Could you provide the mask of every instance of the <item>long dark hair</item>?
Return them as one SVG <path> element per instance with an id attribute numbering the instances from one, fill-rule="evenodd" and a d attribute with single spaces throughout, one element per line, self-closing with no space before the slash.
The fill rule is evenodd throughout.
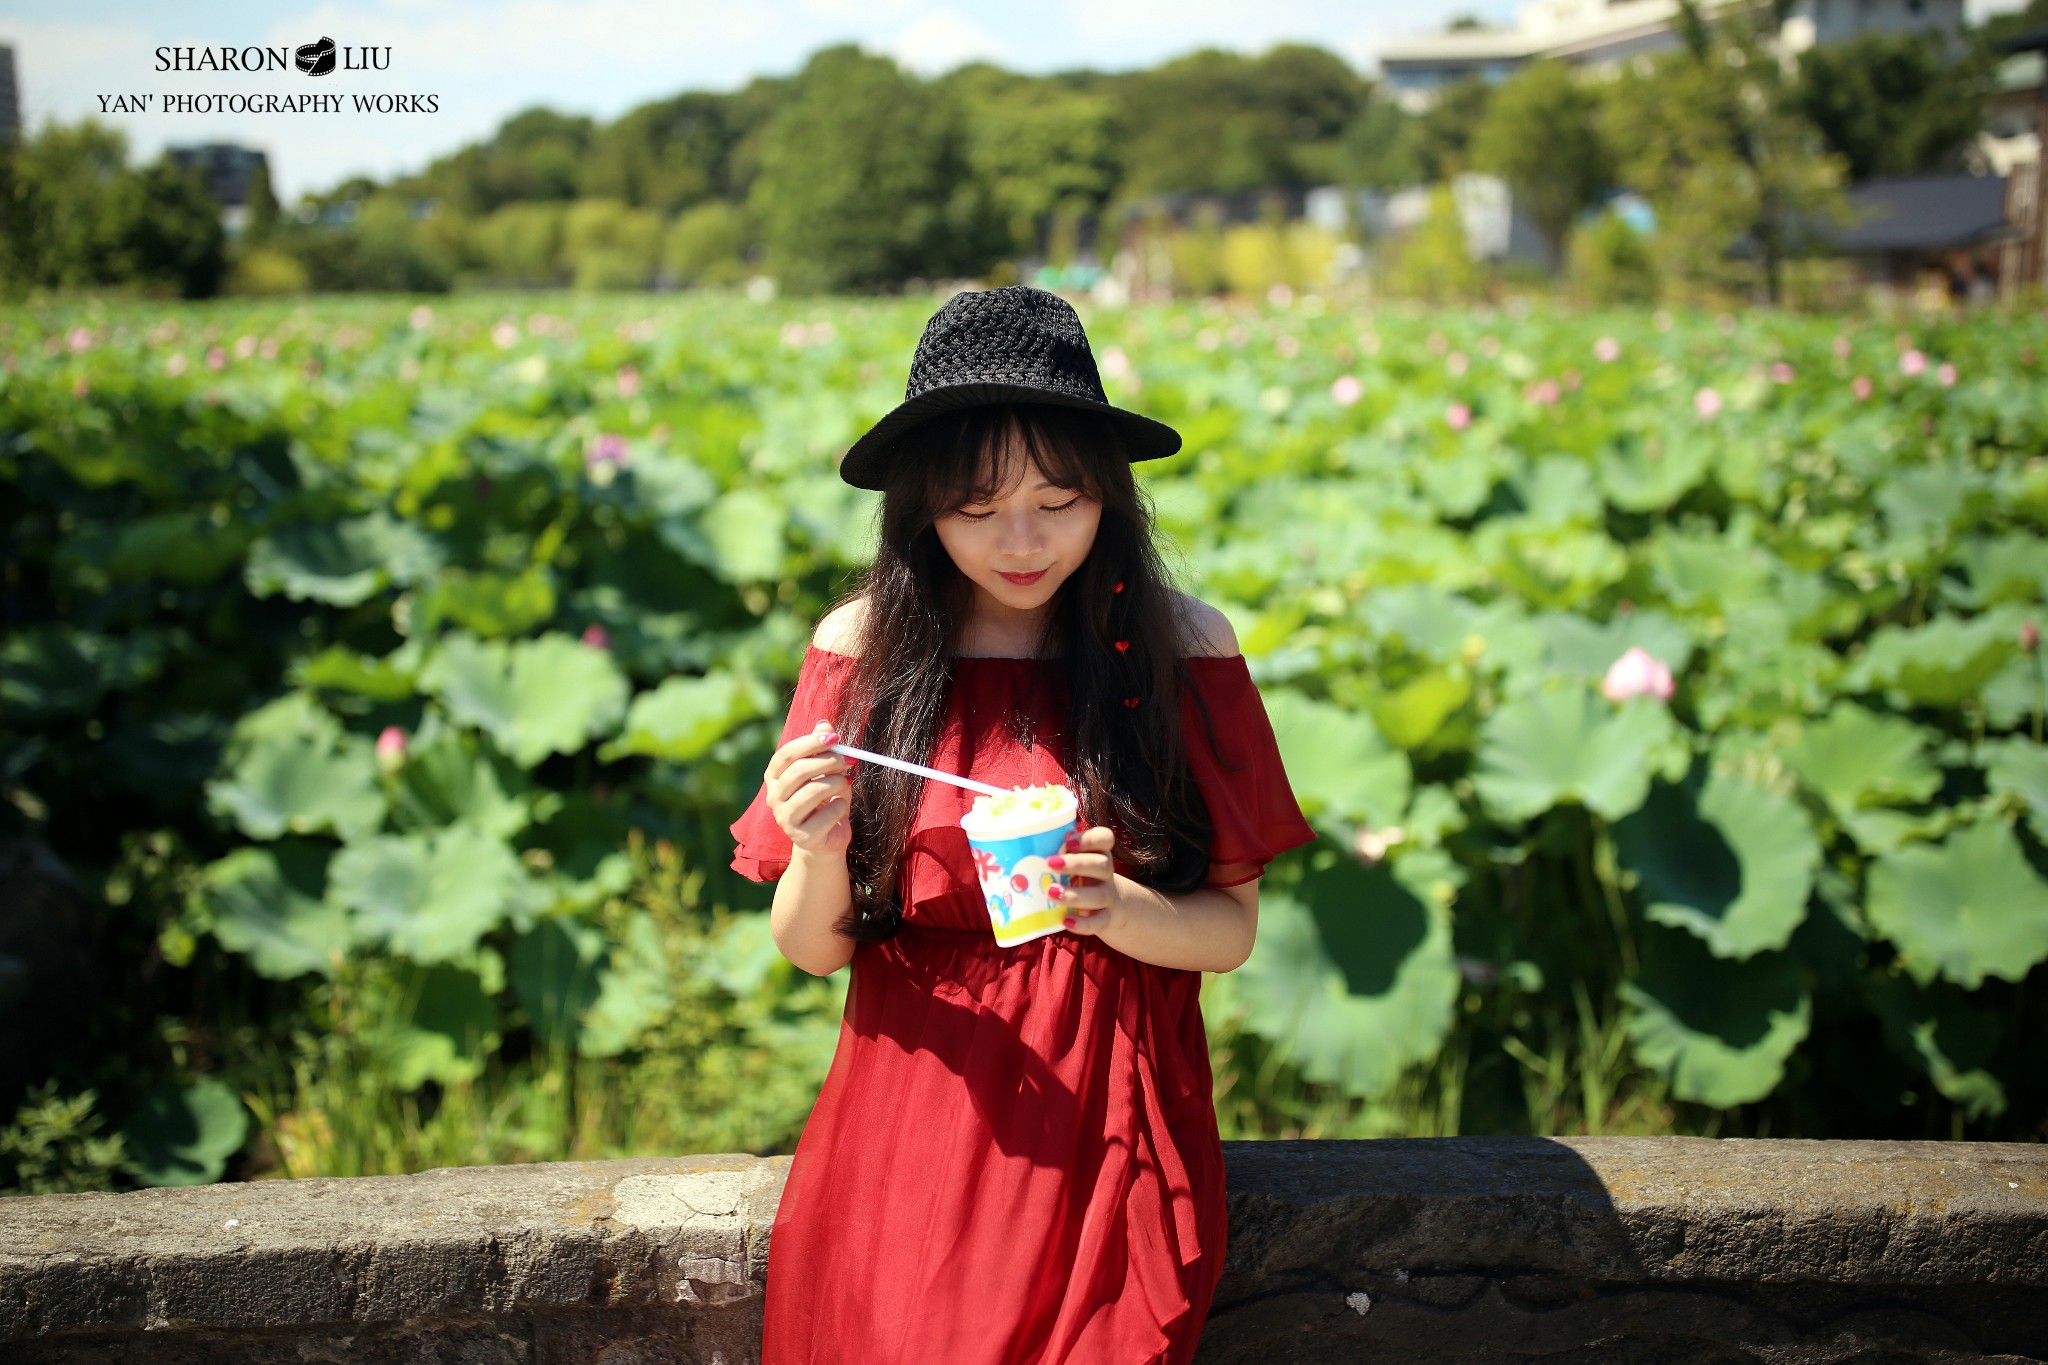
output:
<path id="1" fill-rule="evenodd" d="M 1128 450 L 1113 422 L 1085 410 L 1055 404 L 1009 403 L 955 409 L 907 431 L 886 476 L 874 563 L 834 606 L 864 598 L 841 725 L 859 736 L 855 745 L 929 764 L 945 709 L 955 654 L 971 611 L 972 583 L 956 567 L 933 527 L 937 517 L 1000 492 L 1018 458 L 1029 458 L 1058 488 L 1085 491 L 1102 505 L 1092 550 L 1051 602 L 1034 654 L 1059 653 L 1070 699 L 1068 768 L 1086 826 L 1112 823 L 1121 831 L 1117 853 L 1138 882 L 1169 893 L 1190 893 L 1205 882 L 1212 825 L 1208 809 L 1188 770 L 1178 705 L 1189 684 L 1181 647 L 1194 627 L 1176 610 L 1175 593 L 1154 543 L 1154 510 L 1133 479 Z M 852 787 L 851 908 L 834 929 L 858 941 L 893 938 L 903 922 L 898 860 L 928 779 L 881 765 L 861 765 Z M 993 466 L 991 484 L 978 484 L 984 458 Z M 1205 726 L 1212 720 L 1196 692 Z"/>

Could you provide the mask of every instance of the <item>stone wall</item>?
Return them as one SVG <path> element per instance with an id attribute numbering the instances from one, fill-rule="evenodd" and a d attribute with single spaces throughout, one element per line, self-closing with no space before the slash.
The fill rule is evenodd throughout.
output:
<path id="1" fill-rule="evenodd" d="M 1221 1362 L 1791 1362 L 2048 1362 L 2048 1147 L 2033 1145 L 1626 1138 L 1227 1142 L 1230 1234 L 1226 1267 L 1197 1360 Z M 0 1200 L 0 1360 L 16 1365 L 116 1360 L 146 1365 L 404 1361 L 734 1365 L 757 1360 L 768 1236 L 789 1158 L 710 1156 L 436 1170 L 418 1176 L 280 1181 Z"/>

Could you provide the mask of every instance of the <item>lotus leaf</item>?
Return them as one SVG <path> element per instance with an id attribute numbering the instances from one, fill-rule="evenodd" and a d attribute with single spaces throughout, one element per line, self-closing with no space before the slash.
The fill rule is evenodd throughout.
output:
<path id="1" fill-rule="evenodd" d="M 658 926 L 647 912 L 637 909 L 626 921 L 621 941 L 611 946 L 599 978 L 599 994 L 581 1020 L 576 1047 L 583 1056 L 613 1057 L 635 1046 L 649 1027 L 673 1006 L 668 963 Z"/>
<path id="2" fill-rule="evenodd" d="M 255 541 L 246 560 L 245 579 L 250 592 L 259 598 L 282 594 L 293 600 L 309 600 L 342 607 L 355 606 L 392 584 L 411 584 L 431 576 L 442 567 L 446 556 L 434 538 L 418 527 L 380 511 L 358 517 L 326 523 L 294 523 Z"/>
<path id="3" fill-rule="evenodd" d="M 1636 872 L 1647 919 L 1697 934 L 1716 957 L 1741 959 L 1786 946 L 1804 917 L 1822 851 L 1806 813 L 1793 799 L 1745 780 L 1716 772 L 1703 778 L 1698 764 L 1681 784 L 1656 783 L 1644 805 L 1616 825 L 1617 850 L 1623 864 Z"/>
<path id="4" fill-rule="evenodd" d="M 289 831 L 302 834 L 331 831 L 348 840 L 364 836 L 382 825 L 387 801 L 378 784 L 373 744 L 366 738 L 348 733 L 305 692 L 292 692 L 240 718 L 226 750 L 229 772 L 205 784 L 209 809 L 230 818 L 251 838 L 270 841 Z"/>
<path id="5" fill-rule="evenodd" d="M 225 1083 L 208 1075 L 187 1086 L 165 1083 L 149 1091 L 124 1123 L 122 1133 L 130 1171 L 145 1185 L 163 1187 L 207 1184 L 220 1180 L 228 1159 L 241 1149 L 248 1136 L 249 1117 L 241 1101 Z"/>
<path id="6" fill-rule="evenodd" d="M 193 896 L 202 903 L 214 936 L 230 951 L 246 955 L 255 971 L 268 978 L 287 979 L 309 972 L 333 973 L 353 945 L 346 909 L 323 898 L 331 849 L 310 841 L 288 838 L 270 846 L 241 846 L 205 868 Z"/>
<path id="7" fill-rule="evenodd" d="M 1564 801 L 1575 801 L 1607 819 L 1616 821 L 1641 806 L 1653 775 L 1679 779 L 1690 765 L 1690 753 L 1664 705 L 1651 698 L 1635 698 L 1617 705 L 1578 685 L 1525 694 L 1503 704 L 1485 723 L 1473 782 L 1484 806 L 1495 819 L 1508 823 L 1529 819 Z"/>
<path id="8" fill-rule="evenodd" d="M 702 757 L 717 742 L 750 719 L 768 713 L 762 687 L 745 675 L 717 670 L 700 677 L 672 677 L 634 699 L 620 737 L 603 747 L 600 755 L 607 761 L 631 754 L 650 754 L 686 763 Z"/>
<path id="9" fill-rule="evenodd" d="M 447 962 L 427 967 L 408 967 L 401 970 L 399 1016 L 370 1028 L 367 1042 L 395 1089 L 409 1092 L 431 1081 L 449 1084 L 473 1080 L 482 1075 L 487 1057 L 499 1044 L 497 1007 L 477 973 Z"/>
<path id="10" fill-rule="evenodd" d="M 1940 785 L 1940 772 L 1925 749 L 1930 733 L 1900 717 L 1878 713 L 1844 700 L 1825 717 L 1812 722 L 1782 749 L 1784 761 L 1840 816 L 1867 806 L 1915 803 L 1928 799 Z"/>
<path id="11" fill-rule="evenodd" d="M 431 654 L 421 674 L 421 686 L 441 701 L 457 721 L 484 729 L 513 760 L 529 768 L 551 753 L 570 753 L 614 729 L 624 713 L 628 686 L 608 654 L 557 632 L 518 642 L 482 641 L 461 632 L 447 637 Z"/>
<path id="12" fill-rule="evenodd" d="M 499 839 L 509 838 L 525 828 L 532 818 L 532 786 L 525 773 L 491 748 L 434 716 L 410 745 L 395 787 L 393 810 L 403 828 L 414 829 L 464 823 Z"/>
<path id="13" fill-rule="evenodd" d="M 1940 980 L 1919 988 L 1904 974 L 1888 973 L 1864 979 L 1859 992 L 1864 1003 L 1881 1019 L 1886 1041 L 1899 1056 L 1928 1075 L 1942 1095 L 1960 1105 L 1970 1119 L 1999 1115 L 2008 1105 L 2004 1086 L 1990 1070 L 2001 1032 L 1996 1013 L 1972 1006 L 1962 989 Z"/>
<path id="14" fill-rule="evenodd" d="M 1840 680 L 1844 689 L 1859 692 L 1883 689 L 1897 694 L 1903 704 L 1917 703 L 1938 706 L 1956 706 L 1979 695 L 1993 676 L 2020 650 L 2014 623 L 2002 613 L 1990 613 L 1969 620 L 1940 615 L 1917 627 L 1882 626 Z"/>
<path id="15" fill-rule="evenodd" d="M 536 896 L 518 859 L 503 842 L 468 825 L 459 824 L 425 834 L 384 835 L 340 849 L 329 868 L 328 897 L 351 910 L 356 930 L 420 964 L 450 961 L 471 953 L 483 936 Z"/>
<path id="16" fill-rule="evenodd" d="M 1407 756 L 1387 743 L 1370 719 L 1283 687 L 1264 695 L 1264 702 L 1294 793 L 1305 815 L 1314 820 L 1364 822 L 1377 827 L 1396 823 L 1407 804 L 1412 778 Z"/>
<path id="17" fill-rule="evenodd" d="M 1465 874 L 1440 850 L 1413 848 L 1369 869 L 1345 860 L 1326 872 L 1307 874 L 1294 895 L 1278 891 L 1261 894 L 1260 930 L 1252 957 L 1233 973 L 1232 996 L 1248 1009 L 1245 1026 L 1273 1043 L 1312 1081 L 1339 1087 L 1347 1095 L 1369 1097 L 1388 1091 L 1405 1068 L 1433 1057 L 1450 1028 L 1461 979 L 1453 958 L 1449 906 Z"/>
<path id="18" fill-rule="evenodd" d="M 1722 1108 L 1762 1099 L 1778 1086 L 1786 1059 L 1808 1034 L 1813 1002 L 1802 984 L 1798 963 L 1789 953 L 1765 952 L 1740 961 L 1714 956 L 1699 936 L 1649 923 L 1644 926 L 1642 975 L 1617 987 L 1619 996 L 1633 1007 L 1625 1027 L 1638 1060 L 1668 1077 L 1674 1097 Z"/>
<path id="19" fill-rule="evenodd" d="M 1988 975 L 2019 982 L 2036 963 L 2048 958 L 2048 886 L 2035 874 L 2010 827 L 1995 819 L 1982 819 L 1957 829 L 1940 846 L 1914 844 L 1874 860 L 1869 873 L 1869 916 L 1876 928 L 1898 945 L 1902 965 L 1923 987 L 1938 975 L 1974 990 Z"/>

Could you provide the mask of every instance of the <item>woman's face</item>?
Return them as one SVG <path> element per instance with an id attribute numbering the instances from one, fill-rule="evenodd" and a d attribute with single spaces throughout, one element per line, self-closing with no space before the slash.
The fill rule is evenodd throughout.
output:
<path id="1" fill-rule="evenodd" d="M 1091 550 L 1100 518 L 1100 502 L 1084 492 L 1059 488 L 1027 457 L 1012 460 L 1010 484 L 990 501 L 972 502 L 938 517 L 934 529 L 955 564 L 975 587 L 975 612 L 992 626 L 1025 626 L 1037 620 L 1067 577 L 1077 570 Z M 1038 576 L 1027 583 L 1014 581 L 1003 574 L 1036 572 Z"/>

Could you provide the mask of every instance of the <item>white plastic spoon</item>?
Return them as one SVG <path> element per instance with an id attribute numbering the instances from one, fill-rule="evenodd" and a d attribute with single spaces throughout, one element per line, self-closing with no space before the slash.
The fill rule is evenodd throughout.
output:
<path id="1" fill-rule="evenodd" d="M 829 751 L 843 755 L 874 762 L 949 783 L 992 796 L 1001 796 L 1011 794 L 1006 789 L 913 763 L 843 744 L 826 745 Z"/>

